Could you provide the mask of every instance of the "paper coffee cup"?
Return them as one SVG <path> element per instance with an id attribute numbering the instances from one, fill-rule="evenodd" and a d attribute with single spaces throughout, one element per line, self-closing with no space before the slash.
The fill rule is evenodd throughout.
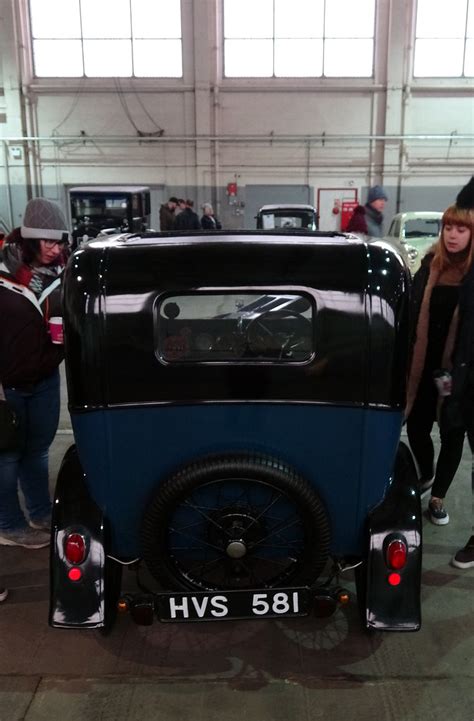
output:
<path id="1" fill-rule="evenodd" d="M 49 321 L 49 327 L 50 335 L 52 343 L 57 344 L 63 344 L 64 340 L 63 329 L 63 319 L 60 317 L 51 317 Z"/>

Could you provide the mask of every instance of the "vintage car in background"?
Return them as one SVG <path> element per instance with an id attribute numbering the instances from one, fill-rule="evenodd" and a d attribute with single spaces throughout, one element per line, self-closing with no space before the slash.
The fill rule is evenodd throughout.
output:
<path id="1" fill-rule="evenodd" d="M 100 233 L 105 234 L 125 232 L 144 232 L 150 228 L 150 188 L 142 186 L 84 186 L 70 188 L 69 192 L 72 227 L 73 247 L 75 248 L 82 242 L 97 237 Z"/>
<path id="2" fill-rule="evenodd" d="M 313 231 L 318 229 L 319 225 L 319 218 L 316 210 L 312 205 L 298 204 L 281 204 L 277 205 L 265 205 L 260 208 L 256 217 L 256 225 L 257 229 L 299 229 Z"/>
<path id="3" fill-rule="evenodd" d="M 435 243 L 439 236 L 441 228 L 441 221 L 443 213 L 436 211 L 412 211 L 397 214 L 392 218 L 387 235 L 385 239 L 389 242 L 393 242 L 403 245 L 407 249 L 408 259 L 408 264 L 412 273 L 416 272 L 420 266 L 421 260 L 431 246 Z"/>
<path id="4" fill-rule="evenodd" d="M 118 607 L 138 623 L 248 619 L 330 614 L 350 597 L 342 583 L 355 572 L 357 596 L 363 626 L 368 629 L 411 631 L 420 629 L 421 511 L 413 459 L 400 437 L 405 401 L 409 272 L 398 254 L 384 242 L 370 242 L 340 233 L 271 231 L 126 235 L 91 241 L 71 256 L 66 271 L 64 299 L 65 346 L 69 404 L 75 441 L 62 461 L 56 488 L 52 523 L 50 623 L 55 628 L 110 628 Z M 124 564 L 135 570 L 136 584 L 132 590 L 120 578 Z"/>

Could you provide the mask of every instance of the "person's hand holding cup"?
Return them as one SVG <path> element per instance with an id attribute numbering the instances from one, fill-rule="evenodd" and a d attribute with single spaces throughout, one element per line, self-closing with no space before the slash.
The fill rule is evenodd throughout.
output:
<path id="1" fill-rule="evenodd" d="M 63 323 L 63 319 L 60 317 L 51 317 L 49 320 L 49 329 L 51 340 L 53 344 L 64 344 Z"/>

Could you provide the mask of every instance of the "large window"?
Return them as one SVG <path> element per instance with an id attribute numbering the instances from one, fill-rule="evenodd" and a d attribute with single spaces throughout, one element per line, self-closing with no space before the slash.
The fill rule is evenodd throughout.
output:
<path id="1" fill-rule="evenodd" d="M 417 11 L 414 68 L 414 77 L 474 77 L 474 0 L 418 0 Z"/>
<path id="2" fill-rule="evenodd" d="M 166 363 L 187 362 L 249 363 L 265 362 L 296 363 L 309 362 L 314 355 L 313 322 L 314 307 L 310 297 L 280 292 L 257 295 L 255 292 L 186 294 L 179 296 L 166 296 L 155 309 L 155 332 L 157 356 Z"/>
<path id="3" fill-rule="evenodd" d="M 370 77 L 373 73 L 374 56 L 375 0 L 224 0 L 224 71 L 226 77 Z"/>
<path id="4" fill-rule="evenodd" d="M 37 77 L 182 77 L 181 20 L 181 0 L 30 0 L 31 27 L 33 43 L 34 72 Z"/>

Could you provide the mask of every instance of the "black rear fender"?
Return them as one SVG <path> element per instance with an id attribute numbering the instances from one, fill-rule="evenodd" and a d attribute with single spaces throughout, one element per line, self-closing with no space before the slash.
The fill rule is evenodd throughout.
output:
<path id="1" fill-rule="evenodd" d="M 80 463 L 75 446 L 71 446 L 66 453 L 60 467 L 53 506 L 50 576 L 50 601 L 49 624 L 54 627 L 62 628 L 95 628 L 105 626 L 105 591 L 106 531 L 103 514 L 89 494 L 85 480 L 85 474 Z M 83 537 L 86 545 L 86 557 L 81 564 L 71 564 L 65 557 L 65 540 L 70 533 L 76 533 Z M 71 580 L 69 574 L 72 568 L 81 570 L 80 580 Z"/>
<path id="2" fill-rule="evenodd" d="M 364 580 L 359 585 L 365 595 L 365 625 L 367 629 L 384 630 L 419 630 L 421 623 L 420 592 L 421 580 L 422 542 L 422 518 L 416 471 L 411 453 L 406 444 L 400 442 L 394 467 L 393 481 L 382 503 L 369 513 L 368 524 L 368 552 L 365 568 L 360 569 L 359 576 Z M 388 567 L 386 556 L 388 543 L 392 540 L 402 540 L 408 548 L 406 564 L 401 570 Z M 399 585 L 392 585 L 388 579 L 393 572 L 398 573 L 400 577 Z M 364 607 L 363 599 L 360 599 L 360 606 Z"/>

